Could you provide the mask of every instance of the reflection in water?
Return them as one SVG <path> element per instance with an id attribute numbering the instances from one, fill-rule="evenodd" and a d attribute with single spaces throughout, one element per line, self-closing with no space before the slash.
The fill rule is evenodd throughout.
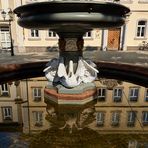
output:
<path id="1" fill-rule="evenodd" d="M 94 100 L 82 105 L 59 105 L 47 99 L 46 98 L 44 102 L 44 89 L 48 82 L 44 78 L 38 77 L 40 78 L 36 78 L 7 83 L 0 86 L 0 105 L 1 109 L 0 114 L 0 129 L 7 131 L 13 128 L 16 132 L 16 129 L 20 131 L 21 129 L 25 133 L 30 133 L 30 134 L 39 132 L 39 135 L 33 136 L 32 141 L 33 148 L 39 146 L 49 147 L 54 144 L 53 148 L 54 147 L 68 147 L 69 145 L 73 145 L 73 147 L 83 147 L 81 146 L 90 147 L 110 147 L 110 145 L 121 147 L 127 147 L 129 139 L 130 141 L 136 140 L 139 142 L 147 142 L 147 135 L 142 136 L 140 135 L 148 132 L 148 111 L 147 107 L 148 95 L 148 88 L 126 82 L 121 82 L 116 80 L 102 79 L 98 79 L 95 83 L 97 87 L 97 96 Z M 126 136 L 122 135 L 114 135 L 116 134 L 126 133 Z M 133 133 L 139 133 L 139 135 L 130 135 Z"/>
<path id="2" fill-rule="evenodd" d="M 84 105 L 59 105 L 55 103 L 53 106 L 52 103 L 48 102 L 46 102 L 47 104 L 47 112 L 48 114 L 46 118 L 51 124 L 51 127 L 56 127 L 61 130 L 68 129 L 70 134 L 71 132 L 72 134 L 73 130 L 83 130 L 81 129 L 87 126 L 94 121 L 95 121 L 95 115 L 94 100 L 92 105 L 92 102 L 88 103 Z"/>

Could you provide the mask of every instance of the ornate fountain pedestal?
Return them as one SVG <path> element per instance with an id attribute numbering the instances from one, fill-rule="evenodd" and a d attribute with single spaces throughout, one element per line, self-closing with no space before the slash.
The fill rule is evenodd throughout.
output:
<path id="1" fill-rule="evenodd" d="M 82 53 L 84 41 L 83 40 L 83 35 L 87 32 L 93 29 L 98 28 L 104 28 L 119 27 L 123 25 L 126 20 L 126 15 L 131 11 L 126 7 L 118 4 L 93 1 L 82 1 L 68 0 L 70 1 L 54 0 L 56 1 L 34 3 L 18 7 L 14 11 L 17 15 L 19 17 L 18 22 L 19 25 L 25 28 L 32 29 L 49 29 L 56 32 L 59 37 L 59 47 L 60 55 L 58 59 L 53 59 L 47 63 L 47 67 L 44 69 L 45 75 L 49 82 L 53 82 L 53 86 L 61 84 L 65 87 L 65 92 L 72 97 L 71 90 L 66 90 L 66 88 L 73 88 L 78 86 L 82 84 L 83 82 L 86 86 L 81 86 L 83 91 L 82 95 L 84 96 L 89 92 L 84 89 L 87 87 L 87 83 L 93 82 L 97 76 L 98 71 L 95 64 L 89 60 L 84 60 Z M 54 96 L 61 97 L 61 93 L 55 93 L 54 91 Z M 93 95 L 95 91 L 89 93 L 86 98 L 91 95 Z M 47 93 L 49 94 L 54 90 L 52 90 Z M 47 92 L 47 87 L 45 91 Z"/>
<path id="2" fill-rule="evenodd" d="M 81 84 L 78 86 L 71 89 L 63 87 L 62 85 L 58 85 L 53 87 L 54 86 L 50 83 L 49 83 L 44 90 L 44 98 L 50 100 L 59 104 L 75 104 L 79 105 L 80 103 L 80 105 L 85 104 L 93 100 L 94 98 L 95 100 L 96 92 L 96 87 L 94 83 Z"/>
<path id="3" fill-rule="evenodd" d="M 66 104 L 68 105 L 63 104 L 59 104 L 45 98 L 45 101 L 47 105 L 46 110 L 47 112 L 46 119 L 49 123 L 50 129 L 44 131 L 40 133 L 40 134 L 33 138 L 32 143 L 31 142 L 32 147 L 55 147 L 59 148 L 64 147 L 80 148 L 89 146 L 98 147 L 98 146 L 97 142 L 99 138 L 99 134 L 95 131 L 87 127 L 94 122 L 95 122 L 96 118 L 94 105 L 96 104 L 96 100 L 91 101 L 82 105 L 80 104 Z"/>
<path id="4" fill-rule="evenodd" d="M 18 7 L 13 11 L 19 16 L 18 23 L 19 25 L 25 28 L 32 29 L 49 29 L 57 33 L 59 37 L 59 50 L 60 54 L 59 58 L 53 59 L 46 64 L 46 68 L 44 69 L 45 75 L 49 82 L 45 89 L 45 101 L 49 107 L 50 103 L 47 101 L 51 101 L 57 104 L 76 105 L 80 106 L 89 102 L 95 99 L 96 92 L 96 88 L 93 82 L 96 79 L 99 72 L 96 68 L 96 65 L 90 60 L 84 59 L 82 54 L 83 50 L 83 43 L 84 45 L 83 37 L 85 33 L 93 29 L 98 28 L 104 28 L 119 27 L 123 25 L 126 20 L 126 15 L 131 11 L 126 7 L 118 4 L 112 3 L 108 3 L 93 1 L 92 0 L 88 1 L 82 1 L 68 0 L 70 1 L 55 0 L 55 1 L 36 3 L 26 5 Z M 94 111 L 87 109 L 79 113 L 80 118 L 78 120 L 76 116 L 78 108 L 77 107 L 75 113 L 68 112 L 70 111 L 68 108 L 67 113 L 68 119 L 65 119 L 65 125 L 60 129 L 64 129 L 68 124 L 72 132 L 73 125 L 78 128 L 76 129 L 83 128 L 82 123 L 84 123 L 86 118 L 92 121 L 91 118 Z M 52 119 L 55 115 L 56 122 L 61 116 L 59 109 L 57 113 L 57 118 L 54 113 L 51 113 L 55 110 L 52 106 L 49 110 L 47 107 L 47 111 Z M 73 107 L 71 111 L 74 111 Z M 91 116 L 85 116 L 86 114 Z"/>
<path id="5" fill-rule="evenodd" d="M 68 0 L 70 1 L 55 0 L 55 1 L 36 3 L 26 5 L 18 7 L 13 11 L 19 16 L 18 23 L 19 25 L 25 28 L 32 29 L 49 29 L 56 32 L 59 37 L 59 46 L 60 54 L 59 58 L 55 58 L 48 62 L 45 69 L 44 68 L 45 75 L 49 82 L 45 89 L 45 103 L 47 103 L 47 111 L 48 115 L 47 120 L 56 128 L 51 135 L 44 138 L 45 134 L 41 135 L 39 139 L 41 139 L 37 145 L 38 147 L 43 141 L 43 145 L 45 144 L 58 147 L 63 147 L 63 143 L 68 145 L 65 147 L 81 147 L 82 143 L 90 143 L 90 146 L 97 147 L 93 141 L 96 137 L 95 131 L 90 132 L 89 129 L 85 129 L 86 125 L 88 125 L 95 120 L 94 108 L 91 106 L 83 107 L 83 105 L 95 100 L 96 88 L 93 82 L 97 76 L 98 71 L 95 64 L 92 61 L 84 59 L 82 53 L 84 41 L 83 40 L 83 35 L 87 32 L 93 29 L 98 28 L 103 28 L 120 27 L 125 23 L 126 15 L 130 10 L 122 5 L 111 3 L 96 2 L 91 0 L 83 1 Z M 64 129 L 67 128 L 70 129 L 65 135 Z M 74 130 L 72 129 L 77 129 L 75 133 L 71 134 Z M 60 103 L 65 108 L 60 108 Z M 53 106 L 49 103 L 52 102 Z M 47 142 L 44 140 L 49 139 Z M 46 133 L 50 133 L 48 130 Z M 56 131 L 58 131 L 56 135 Z"/>

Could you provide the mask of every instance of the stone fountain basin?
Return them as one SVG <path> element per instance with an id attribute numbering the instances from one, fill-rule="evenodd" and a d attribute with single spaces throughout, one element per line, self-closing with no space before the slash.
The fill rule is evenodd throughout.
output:
<path id="1" fill-rule="evenodd" d="M 28 28 L 28 29 L 32 28 L 41 29 L 50 29 L 60 34 L 60 32 L 82 32 L 84 33 L 94 28 L 102 28 L 119 27 L 125 23 L 126 13 L 127 15 L 130 11 L 128 8 L 119 4 L 114 3 L 100 2 L 92 2 L 68 1 L 54 1 L 50 2 L 42 2 L 24 5 L 17 8 L 13 11 L 19 16 L 18 23 L 21 27 Z"/>

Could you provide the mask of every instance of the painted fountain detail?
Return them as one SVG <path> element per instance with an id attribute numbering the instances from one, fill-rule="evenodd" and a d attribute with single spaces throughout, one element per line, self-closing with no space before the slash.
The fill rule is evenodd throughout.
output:
<path id="1" fill-rule="evenodd" d="M 75 127 L 79 130 L 79 129 L 83 128 L 83 123 L 90 117 L 94 117 L 94 111 L 90 108 L 84 108 L 77 114 L 78 110 L 84 105 L 90 102 L 95 100 L 96 91 L 96 87 L 93 82 L 96 78 L 99 72 L 96 67 L 95 63 L 90 60 L 83 59 L 83 44 L 84 46 L 83 36 L 86 32 L 90 31 L 96 28 L 104 28 L 119 27 L 123 25 L 126 20 L 126 15 L 131 11 L 124 6 L 117 4 L 113 3 L 109 3 L 90 1 L 73 1 L 75 0 L 65 1 L 55 0 L 55 1 L 35 3 L 22 6 L 18 7 L 13 11 L 19 16 L 18 23 L 19 25 L 25 28 L 32 29 L 49 29 L 56 32 L 59 37 L 59 58 L 55 58 L 51 60 L 46 64 L 46 68 L 44 69 L 45 75 L 49 82 L 44 91 L 45 104 L 47 102 L 47 112 L 49 116 L 49 121 L 54 123 L 53 120 L 57 118 L 58 122 L 60 120 L 56 117 L 61 117 L 62 110 L 58 110 L 55 114 L 55 108 L 49 105 L 48 100 L 54 104 L 63 105 L 78 105 L 79 107 L 74 109 L 76 114 L 71 115 L 71 110 L 74 111 L 72 107 L 65 111 L 68 113 L 63 116 L 64 125 L 63 124 L 57 128 L 63 129 L 69 126 L 70 128 L 70 132 L 72 132 L 72 128 Z M 114 85 L 108 86 L 110 87 L 115 85 L 112 83 Z"/>
<path id="2" fill-rule="evenodd" d="M 85 60 L 81 57 L 79 57 L 78 64 L 75 74 L 74 71 L 74 64 L 72 60 L 69 61 L 68 69 L 68 73 L 66 70 L 66 66 L 64 64 L 64 58 L 62 57 L 59 58 L 57 59 L 58 58 L 53 59 L 47 63 L 47 65 L 48 67 L 44 69 L 45 75 L 48 80 L 48 81 L 58 83 L 60 82 L 62 85 L 68 88 L 72 88 L 77 86 L 81 84 L 82 83 L 87 83 L 91 82 L 95 80 L 97 76 L 98 70 L 95 68 L 96 66 L 93 62 L 89 60 Z"/>
<path id="3" fill-rule="evenodd" d="M 63 105 L 59 105 L 55 103 L 49 103 L 49 100 L 46 100 L 47 105 L 46 109 L 47 113 L 46 119 L 50 122 L 50 126 L 58 128 L 60 130 L 67 129 L 65 128 L 69 129 L 69 133 L 71 133 L 75 130 L 81 130 L 85 127 L 87 127 L 93 122 L 95 122 L 96 114 L 94 106 L 97 103 L 94 100 L 84 105 L 69 105 L 65 106 Z"/>
<path id="4" fill-rule="evenodd" d="M 68 57 L 64 56 L 66 57 L 60 56 L 59 58 L 55 58 L 48 62 L 46 66 L 48 67 L 44 69 L 45 75 L 47 79 L 49 82 L 60 83 L 64 86 L 68 88 L 72 88 L 77 86 L 81 84 L 82 83 L 88 83 L 93 82 L 96 78 L 99 71 L 95 68 L 96 66 L 91 60 L 87 60 L 83 59 L 82 54 L 83 46 L 84 42 L 83 39 L 67 38 L 65 39 L 59 39 L 59 48 L 60 52 L 64 54 L 64 52 L 81 53 L 78 55 L 76 55 L 77 57 L 76 63 L 74 65 L 73 57 L 69 58 L 69 59 L 66 64 L 64 60 L 64 59 Z"/>

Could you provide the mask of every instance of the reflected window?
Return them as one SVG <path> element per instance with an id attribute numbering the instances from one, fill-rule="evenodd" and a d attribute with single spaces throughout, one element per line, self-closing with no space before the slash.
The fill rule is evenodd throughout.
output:
<path id="1" fill-rule="evenodd" d="M 42 126 L 43 126 L 43 112 L 41 111 L 34 111 L 33 113 L 34 121 L 34 125 L 39 127 Z"/>
<path id="2" fill-rule="evenodd" d="M 98 88 L 97 93 L 97 97 L 98 101 L 105 101 L 106 97 L 106 88 Z"/>
<path id="3" fill-rule="evenodd" d="M 11 45 L 10 35 L 9 28 L 10 27 L 4 27 L 0 28 L 1 44 L 2 47 L 1 48 L 5 50 L 10 49 Z"/>
<path id="4" fill-rule="evenodd" d="M 38 2 L 40 0 L 26 0 L 26 3 L 31 3 Z"/>
<path id="5" fill-rule="evenodd" d="M 141 38 L 145 37 L 146 28 L 146 24 L 147 22 L 143 20 L 139 21 L 138 20 L 137 29 L 137 37 L 143 37 Z"/>
<path id="6" fill-rule="evenodd" d="M 92 36 L 92 32 L 90 30 L 88 33 L 87 31 L 83 37 L 86 38 L 91 38 Z"/>
<path id="7" fill-rule="evenodd" d="M 33 88 L 33 97 L 34 101 L 38 102 L 41 101 L 41 88 Z"/>
<path id="8" fill-rule="evenodd" d="M 139 2 L 144 3 L 148 3 L 148 0 L 139 0 Z"/>
<path id="9" fill-rule="evenodd" d="M 127 126 L 134 126 L 135 125 L 136 117 L 136 112 L 134 111 L 129 111 L 128 114 L 127 122 Z"/>
<path id="10" fill-rule="evenodd" d="M 6 121 L 12 121 L 12 107 L 2 107 L 3 116 L 3 120 Z"/>
<path id="11" fill-rule="evenodd" d="M 148 111 L 143 111 L 142 116 L 142 122 L 144 126 L 148 126 Z"/>
<path id="12" fill-rule="evenodd" d="M 112 116 L 111 125 L 114 126 L 119 126 L 120 118 L 120 112 L 112 112 Z"/>
<path id="13" fill-rule="evenodd" d="M 8 97 L 9 95 L 8 84 L 1 84 L 1 96 Z"/>
<path id="14" fill-rule="evenodd" d="M 138 100 L 139 92 L 139 88 L 130 88 L 129 93 L 129 101 L 134 102 L 136 102 Z"/>
<path id="15" fill-rule="evenodd" d="M 52 31 L 48 30 L 48 37 L 55 38 L 57 37 L 56 33 Z"/>
<path id="16" fill-rule="evenodd" d="M 105 113 L 103 112 L 97 112 L 96 117 L 97 126 L 103 126 L 104 125 Z"/>
<path id="17" fill-rule="evenodd" d="M 39 30 L 33 29 L 31 29 L 31 37 L 39 37 Z"/>
<path id="18" fill-rule="evenodd" d="M 145 96 L 145 101 L 147 101 L 148 103 L 148 89 L 146 89 Z"/>
<path id="19" fill-rule="evenodd" d="M 122 96 L 122 89 L 120 88 L 115 88 L 113 92 L 113 101 L 116 102 L 121 102 Z"/>

